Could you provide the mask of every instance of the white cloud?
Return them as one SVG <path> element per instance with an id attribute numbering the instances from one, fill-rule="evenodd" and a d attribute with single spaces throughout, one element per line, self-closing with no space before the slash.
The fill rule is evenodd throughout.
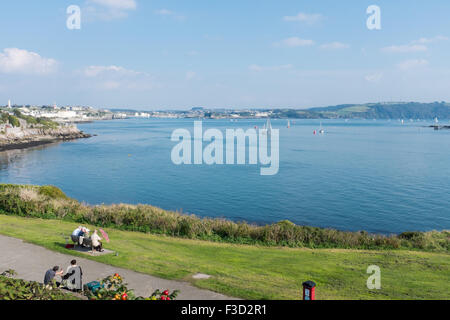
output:
<path id="1" fill-rule="evenodd" d="M 329 50 L 342 49 L 348 48 L 351 47 L 347 44 L 339 42 L 331 42 L 333 43 L 329 43 L 321 45 L 321 48 L 324 49 L 331 49 Z"/>
<path id="2" fill-rule="evenodd" d="M 293 22 L 304 22 L 310 24 L 317 22 L 323 18 L 324 17 L 320 14 L 308 14 L 300 12 L 300 13 L 295 16 L 284 16 L 283 19 L 284 21 Z"/>
<path id="3" fill-rule="evenodd" d="M 419 52 L 423 52 L 428 50 L 427 46 L 418 44 L 408 44 L 410 45 L 405 45 L 391 46 L 383 48 L 382 49 L 383 52 L 392 53 L 402 53 Z"/>
<path id="4" fill-rule="evenodd" d="M 128 10 L 134 10 L 137 8 L 137 4 L 135 0 L 90 0 L 90 2 L 106 7 L 111 9 Z"/>
<path id="5" fill-rule="evenodd" d="M 262 66 L 254 64 L 249 66 L 249 70 L 256 72 L 269 71 L 276 71 L 292 69 L 293 67 L 294 66 L 290 64 L 275 66 Z"/>
<path id="6" fill-rule="evenodd" d="M 429 63 L 427 60 L 423 59 L 411 59 L 402 62 L 397 65 L 398 68 L 405 71 L 418 68 L 425 67 L 429 65 Z"/>
<path id="7" fill-rule="evenodd" d="M 103 20 L 109 20 L 125 18 L 128 16 L 128 12 L 132 10 L 136 10 L 137 4 L 135 0 L 88 0 L 87 2 L 88 6 L 82 10 L 85 18 L 89 21 L 98 19 Z"/>
<path id="8" fill-rule="evenodd" d="M 157 15 L 163 16 L 166 17 L 171 17 L 178 20 L 184 20 L 185 18 L 184 16 L 170 10 L 166 9 L 160 9 L 153 12 Z"/>
<path id="9" fill-rule="evenodd" d="M 449 40 L 449 38 L 444 36 L 439 35 L 431 38 L 419 38 L 421 39 L 411 41 L 409 44 L 403 45 L 396 45 L 385 47 L 381 49 L 383 52 L 392 53 L 402 53 L 419 52 L 423 52 L 428 50 L 427 44 L 430 44 L 438 42 L 445 41 Z"/>
<path id="10" fill-rule="evenodd" d="M 376 72 L 378 73 L 370 74 L 365 76 L 365 80 L 369 82 L 376 83 L 380 81 L 383 77 L 383 73 L 381 72 Z"/>
<path id="11" fill-rule="evenodd" d="M 187 81 L 194 79 L 196 76 L 197 75 L 196 72 L 190 71 L 189 70 L 186 74 L 186 80 L 189 80 Z"/>
<path id="12" fill-rule="evenodd" d="M 432 38 L 421 38 L 417 40 L 415 40 L 411 43 L 420 44 L 425 44 L 438 42 L 443 41 L 448 41 L 449 39 L 448 37 L 442 36 L 436 36 Z"/>
<path id="13" fill-rule="evenodd" d="M 115 66 L 113 65 L 111 66 L 90 66 L 86 68 L 83 70 L 83 74 L 88 77 L 94 77 L 107 74 L 112 75 L 114 75 L 112 74 L 124 76 L 122 75 L 137 75 L 144 74 L 133 70 L 129 70 L 119 66 Z"/>
<path id="14" fill-rule="evenodd" d="M 6 48 L 0 55 L 0 72 L 7 73 L 34 74 L 48 74 L 56 71 L 58 64 L 57 60 L 44 58 L 39 55 L 39 54 L 25 50 L 23 50 L 16 48 Z"/>
<path id="15" fill-rule="evenodd" d="M 155 14 L 160 15 L 172 15 L 175 13 L 171 11 L 166 9 L 159 9 L 161 10 L 157 10 L 156 9 Z"/>
<path id="16" fill-rule="evenodd" d="M 88 86 L 101 90 L 113 90 L 117 89 L 126 90 L 150 90 L 159 86 L 155 82 L 152 76 L 144 72 L 140 72 L 113 65 L 109 66 L 88 66 L 77 73 L 83 76 L 83 81 L 87 87 Z"/>
<path id="17" fill-rule="evenodd" d="M 121 83 L 117 81 L 106 81 L 101 83 L 100 83 L 98 87 L 105 90 L 112 90 L 119 89 L 121 87 Z"/>
<path id="18" fill-rule="evenodd" d="M 296 37 L 291 37 L 286 39 L 285 39 L 280 42 L 274 44 L 275 46 L 294 47 L 311 46 L 315 44 L 316 43 L 312 40 L 309 40 L 303 39 Z"/>

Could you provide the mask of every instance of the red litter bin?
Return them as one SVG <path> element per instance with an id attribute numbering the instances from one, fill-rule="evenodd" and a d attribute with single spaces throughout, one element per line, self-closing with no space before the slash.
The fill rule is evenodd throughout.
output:
<path id="1" fill-rule="evenodd" d="M 312 281 L 307 281 L 303 283 L 303 300 L 316 300 L 315 297 L 315 295 L 316 283 Z"/>

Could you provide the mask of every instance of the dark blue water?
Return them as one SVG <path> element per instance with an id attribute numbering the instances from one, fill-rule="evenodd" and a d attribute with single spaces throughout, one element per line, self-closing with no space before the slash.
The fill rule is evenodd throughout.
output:
<path id="1" fill-rule="evenodd" d="M 202 216 L 217 217 L 260 223 L 267 223 L 288 219 L 298 224 L 352 230 L 366 230 L 371 232 L 392 233 L 414 230 L 450 229 L 450 131 L 434 131 L 423 126 L 431 123 L 409 123 L 402 126 L 398 121 L 355 121 L 327 120 L 323 124 L 327 132 L 324 136 L 311 134 L 320 127 L 318 120 L 298 120 L 287 130 L 285 120 L 273 120 L 273 128 L 280 128 L 280 172 L 274 176 L 261 176 L 259 166 L 206 166 L 175 166 L 171 160 L 171 151 L 175 143 L 170 140 L 171 132 L 177 128 L 193 129 L 193 120 L 141 120 L 133 119 L 79 125 L 84 131 L 99 136 L 88 139 L 25 150 L 0 153 L 0 182 L 5 183 L 52 185 L 60 187 L 70 196 L 90 204 L 143 203 Z M 262 125 L 264 121 L 242 120 L 232 123 L 228 120 L 210 120 L 204 122 L 204 127 L 246 129 Z"/>

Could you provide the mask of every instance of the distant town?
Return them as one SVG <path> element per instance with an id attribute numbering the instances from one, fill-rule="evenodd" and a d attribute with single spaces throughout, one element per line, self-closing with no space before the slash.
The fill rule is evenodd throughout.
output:
<path id="1" fill-rule="evenodd" d="M 258 111 L 246 110 L 242 111 L 226 110 L 216 110 L 212 111 L 201 108 L 193 108 L 187 111 L 148 111 L 126 110 L 102 109 L 98 109 L 88 106 L 57 106 L 56 104 L 39 106 L 25 105 L 12 105 L 10 100 L 6 106 L 0 106 L 0 111 L 13 114 L 15 109 L 19 111 L 24 115 L 39 118 L 47 118 L 57 122 L 86 122 L 102 120 L 108 120 L 134 118 L 267 118 L 271 116 L 272 112 L 266 111 Z"/>
<path id="2" fill-rule="evenodd" d="M 186 111 L 173 110 L 143 111 L 128 109 L 112 109 L 102 108 L 98 109 L 88 106 L 70 106 L 44 105 L 40 106 L 28 105 L 16 105 L 9 102 L 5 105 L 0 107 L 0 112 L 13 114 L 16 109 L 23 115 L 38 118 L 45 118 L 60 123 L 78 123 L 105 120 L 136 118 L 166 118 L 171 119 L 183 118 L 206 119 L 264 119 L 268 118 L 277 119 L 403 119 L 407 120 L 450 119 L 450 104 L 445 102 L 420 103 L 416 102 L 390 102 L 359 104 L 350 104 L 319 108 L 301 109 L 280 108 L 242 109 L 210 109 L 202 107 L 193 107 Z"/>

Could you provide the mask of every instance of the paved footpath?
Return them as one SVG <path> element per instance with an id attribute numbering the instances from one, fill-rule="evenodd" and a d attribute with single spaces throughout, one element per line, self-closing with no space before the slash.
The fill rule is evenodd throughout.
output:
<path id="1" fill-rule="evenodd" d="M 138 296 L 148 296 L 158 289 L 181 290 L 178 300 L 230 300 L 235 299 L 223 295 L 206 290 L 199 289 L 186 282 L 169 280 L 166 280 L 136 272 L 95 262 L 90 260 L 54 252 L 32 244 L 26 243 L 21 240 L 0 235 L 0 273 L 9 269 L 13 269 L 18 273 L 17 278 L 32 281 L 43 282 L 45 272 L 54 266 L 57 265 L 66 270 L 72 259 L 76 259 L 78 263 L 83 269 L 83 284 L 97 280 L 102 279 L 115 273 L 119 273 L 130 286 Z"/>

